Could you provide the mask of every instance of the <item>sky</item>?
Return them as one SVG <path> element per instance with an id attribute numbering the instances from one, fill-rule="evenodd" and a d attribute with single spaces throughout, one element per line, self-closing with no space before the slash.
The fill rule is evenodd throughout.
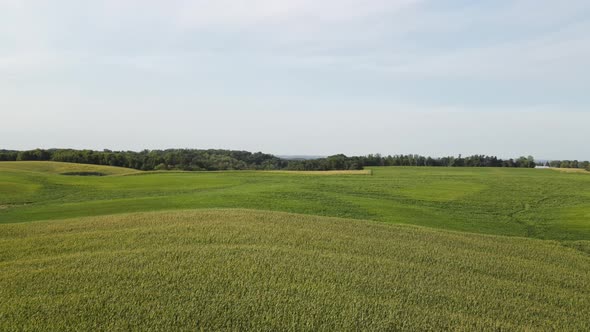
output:
<path id="1" fill-rule="evenodd" d="M 586 0 L 502 0 L 484 1 L 450 0 L 234 0 L 186 1 L 126 0 L 0 0 L 0 149 L 73 148 L 128 150 L 175 148 L 223 148 L 265 152 L 281 155 L 329 155 L 339 153 L 350 155 L 414 153 L 433 156 L 487 154 L 506 158 L 527 155 L 548 159 L 590 159 L 590 2 Z"/>

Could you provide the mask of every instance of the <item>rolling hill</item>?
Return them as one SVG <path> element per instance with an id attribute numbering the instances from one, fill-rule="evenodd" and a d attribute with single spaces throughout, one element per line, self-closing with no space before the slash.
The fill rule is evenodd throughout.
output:
<path id="1" fill-rule="evenodd" d="M 375 167 L 366 172 L 282 172 L 246 171 L 212 172 L 143 172 L 112 167 L 44 162 L 0 162 L 0 330 L 451 330 L 590 330 L 590 176 L 583 173 L 565 173 L 536 169 Z"/>
<path id="2" fill-rule="evenodd" d="M 590 259 L 588 255 L 551 241 L 441 231 L 412 226 L 391 225 L 366 221 L 262 211 L 206 209 L 202 210 L 128 214 L 5 225 L 0 227 L 0 330 L 200 330 L 508 330 L 587 330 L 590 326 L 587 318 L 590 314 Z"/>

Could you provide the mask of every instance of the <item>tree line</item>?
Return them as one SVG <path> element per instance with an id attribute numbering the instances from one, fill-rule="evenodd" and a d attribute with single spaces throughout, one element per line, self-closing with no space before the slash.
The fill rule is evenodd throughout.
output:
<path id="1" fill-rule="evenodd" d="M 503 160 L 494 156 L 478 155 L 463 157 L 460 155 L 457 157 L 452 156 L 432 158 L 414 154 L 400 155 L 393 155 L 383 156 L 379 154 L 370 154 L 366 156 L 360 156 L 348 157 L 344 155 L 336 155 L 321 159 L 307 160 L 289 164 L 289 168 L 299 170 L 330 169 L 361 169 L 366 166 L 429 166 L 433 167 L 437 166 L 442 167 L 509 167 L 532 168 L 536 167 L 535 159 L 532 156 Z"/>
<path id="2" fill-rule="evenodd" d="M 199 171 L 232 170 L 355 170 L 362 169 L 367 166 L 429 166 L 452 167 L 509 167 L 534 168 L 537 164 L 532 156 L 509 159 L 500 159 L 494 156 L 478 155 L 463 157 L 461 155 L 435 158 L 412 154 L 389 155 L 371 154 L 364 156 L 348 156 L 340 154 L 323 158 L 304 160 L 290 160 L 259 152 L 211 149 L 205 150 L 191 149 L 144 150 L 139 152 L 129 151 L 57 149 L 36 149 L 26 151 L 0 150 L 0 161 L 39 160 L 115 166 L 131 168 L 141 170 L 176 170 Z M 588 168 L 589 162 L 567 161 L 551 161 L 546 164 L 552 167 L 571 167 Z"/>
<path id="3" fill-rule="evenodd" d="M 102 165 L 123 167 L 149 171 L 154 170 L 176 170 L 199 171 L 232 170 L 268 170 L 285 168 L 287 163 L 279 158 L 272 155 L 259 152 L 255 153 L 244 151 L 220 150 L 211 149 L 207 150 L 188 149 L 144 150 L 139 152 L 131 151 L 117 151 L 105 150 L 101 151 L 65 149 L 36 149 L 25 151 L 18 151 L 0 150 L 0 161 L 24 161 L 29 160 L 65 162 Z"/>
<path id="4" fill-rule="evenodd" d="M 590 171 L 590 161 L 567 160 L 551 160 L 553 161 L 549 161 L 545 162 L 544 166 L 556 168 L 574 168 L 585 169 L 589 171 Z"/>

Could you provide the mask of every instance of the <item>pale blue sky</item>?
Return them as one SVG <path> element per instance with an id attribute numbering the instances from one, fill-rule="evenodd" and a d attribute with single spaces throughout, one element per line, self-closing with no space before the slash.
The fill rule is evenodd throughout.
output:
<path id="1" fill-rule="evenodd" d="M 139 0 L 68 1 L 58 0 L 0 0 L 0 148 L 28 149 L 56 147 L 130 149 L 181 147 L 259 150 L 277 154 L 316 154 L 419 153 L 433 156 L 480 153 L 507 157 L 532 154 L 540 158 L 590 159 L 590 2 L 586 0 L 551 1 L 515 0 L 510 1 L 336 0 L 169 1 Z"/>

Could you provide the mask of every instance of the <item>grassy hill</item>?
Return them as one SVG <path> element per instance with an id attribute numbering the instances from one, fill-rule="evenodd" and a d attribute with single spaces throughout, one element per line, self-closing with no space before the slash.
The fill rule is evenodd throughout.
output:
<path id="1" fill-rule="evenodd" d="M 374 222 L 263 211 L 206 209 L 202 210 L 128 214 L 0 225 L 0 330 L 339 330 L 590 330 L 590 256 L 552 241 L 472 234 Z"/>
<path id="2" fill-rule="evenodd" d="M 377 167 L 364 172 L 143 172 L 113 167 L 45 162 L 0 162 L 0 330 L 452 330 L 589 330 L 590 303 L 590 176 L 586 173 L 568 173 L 534 169 Z"/>
<path id="3" fill-rule="evenodd" d="M 372 168 L 370 174 L 360 173 L 343 174 L 335 173 L 260 172 L 254 171 L 216 172 L 164 172 L 146 173 L 125 169 L 99 166 L 42 162 L 0 162 L 0 223 L 7 223 L 160 210 L 206 208 L 240 208 L 268 210 L 419 225 L 435 228 L 479 233 L 574 241 L 590 239 L 590 173 L 562 173 L 549 170 L 486 168 L 440 168 L 382 167 Z M 67 176 L 62 173 L 96 172 L 121 176 Z"/>

